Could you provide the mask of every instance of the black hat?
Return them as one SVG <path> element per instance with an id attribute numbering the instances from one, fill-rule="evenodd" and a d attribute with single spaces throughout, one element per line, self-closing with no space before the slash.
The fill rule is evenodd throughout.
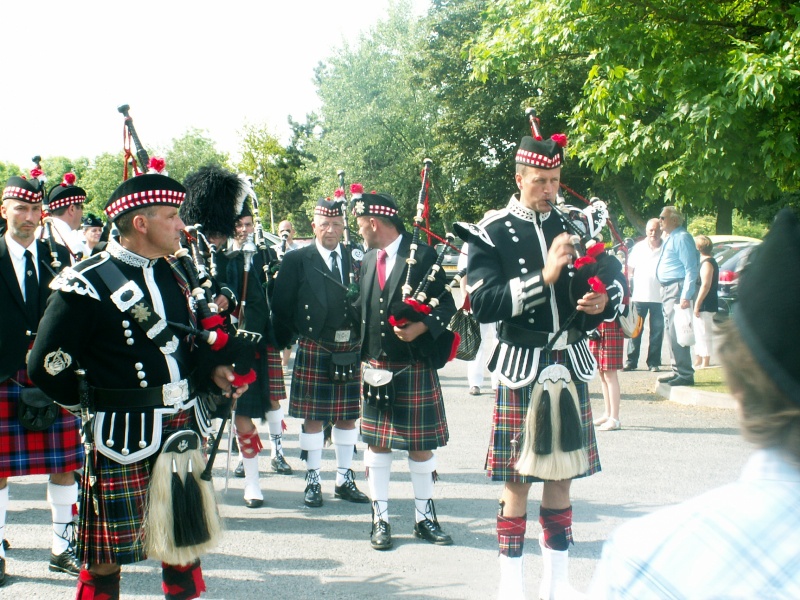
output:
<path id="1" fill-rule="evenodd" d="M 4 188 L 2 196 L 2 200 L 13 199 L 32 204 L 40 203 L 43 199 L 43 192 L 41 182 L 37 179 L 28 180 L 22 177 L 14 176 L 9 179 Z"/>
<path id="2" fill-rule="evenodd" d="M 180 183 L 164 175 L 154 174 L 143 174 L 129 179 L 122 183 L 112 194 L 104 209 L 105 214 L 112 223 L 121 215 L 132 210 L 148 206 L 161 205 L 168 205 L 180 207 L 186 196 L 186 190 Z"/>
<path id="3" fill-rule="evenodd" d="M 792 402 L 800 404 L 800 347 L 797 342 L 800 331 L 800 321 L 797 315 L 797 298 L 800 293 L 800 224 L 796 215 L 790 209 L 783 209 L 776 217 L 768 233 L 761 244 L 752 251 L 739 279 L 738 290 L 738 301 L 734 307 L 733 318 L 742 338 L 763 370 Z"/>
<path id="4" fill-rule="evenodd" d="M 82 227 L 86 228 L 99 227 L 103 227 L 104 224 L 100 217 L 89 212 L 84 218 L 82 222 Z"/>
<path id="5" fill-rule="evenodd" d="M 516 155 L 516 163 L 530 166 L 542 169 L 553 169 L 561 166 L 564 161 L 563 149 L 567 143 L 567 139 L 565 135 L 561 134 L 555 134 L 548 140 L 537 140 L 530 136 L 523 137 Z"/>
<path id="6" fill-rule="evenodd" d="M 392 197 L 386 194 L 381 194 L 373 191 L 372 193 L 364 194 L 353 205 L 353 213 L 356 217 L 363 216 L 380 216 L 388 219 L 399 229 L 404 229 L 402 221 L 399 216 L 398 206 Z"/>
<path id="7" fill-rule="evenodd" d="M 249 200 L 246 198 L 243 204 L 242 209 L 237 218 L 239 219 L 243 217 L 253 217 L 253 213 L 251 209 Z"/>
<path id="8" fill-rule="evenodd" d="M 234 173 L 215 165 L 208 165 L 187 176 L 184 182 L 186 187 L 186 200 L 180 211 L 180 216 L 187 225 L 200 224 L 206 234 L 219 234 L 231 237 L 235 232 L 235 223 L 242 211 L 244 201 L 248 194 L 248 189 L 241 178 Z"/>
<path id="9" fill-rule="evenodd" d="M 83 204 L 86 200 L 86 193 L 84 189 L 75 185 L 76 177 L 74 173 L 66 173 L 63 177 L 62 182 L 51 189 L 44 207 L 48 212 L 52 212 L 58 209 L 66 207 L 72 204 Z"/>
<path id="10" fill-rule="evenodd" d="M 322 198 L 317 203 L 315 207 L 314 214 L 326 217 L 334 217 L 343 216 L 343 212 L 344 202 L 341 200 L 332 200 L 329 198 Z"/>

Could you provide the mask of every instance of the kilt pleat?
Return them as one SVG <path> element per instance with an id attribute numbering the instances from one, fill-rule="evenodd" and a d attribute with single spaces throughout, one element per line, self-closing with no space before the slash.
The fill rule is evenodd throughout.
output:
<path id="1" fill-rule="evenodd" d="M 532 385 L 513 390 L 501 383 L 498 388 L 493 416 L 492 436 L 486 459 L 486 468 L 488 476 L 495 481 L 508 481 L 520 483 L 542 482 L 540 478 L 522 475 L 514 469 L 515 457 L 512 453 L 512 440 L 519 440 L 522 432 L 531 395 Z M 578 393 L 584 445 L 587 449 L 589 466 L 588 471 L 574 478 L 586 477 L 601 470 L 592 416 L 587 384 L 577 379 L 570 369 L 574 383 Z M 567 352 L 552 352 L 548 360 L 543 354 L 539 364 L 540 369 L 554 363 L 564 364 L 569 368 Z"/>
<path id="2" fill-rule="evenodd" d="M 263 419 L 271 408 L 270 397 L 272 385 L 268 356 L 266 352 L 256 358 L 254 368 L 257 376 L 255 381 L 249 385 L 247 390 L 242 396 L 238 398 L 236 405 L 236 414 L 242 416 Z M 283 384 L 283 379 L 281 374 L 281 387 Z"/>
<path id="3" fill-rule="evenodd" d="M 624 336 L 621 328 L 616 320 L 612 322 L 603 322 L 597 329 L 601 336 L 601 340 L 597 341 L 589 339 L 589 347 L 598 364 L 598 369 L 605 371 L 619 370 L 623 368 L 623 358 Z"/>
<path id="4" fill-rule="evenodd" d="M 32 385 L 27 376 L 27 372 L 24 368 L 16 373 L 15 377 L 0 384 L 0 478 L 30 475 L 70 472 L 82 468 L 84 461 L 84 451 L 80 434 L 80 420 L 62 408 L 53 425 L 44 430 L 36 432 L 25 429 L 18 420 L 18 403 L 21 388 L 16 382 Z"/>
<path id="5" fill-rule="evenodd" d="M 378 447 L 416 451 L 421 450 L 430 450 L 447 445 L 449 434 L 441 389 L 437 371 L 424 362 L 409 363 L 370 359 L 361 366 L 389 370 L 396 374 L 393 379 L 396 400 L 389 411 L 381 411 L 362 402 L 361 429 L 362 438 L 365 443 Z M 410 367 L 398 374 L 404 367 Z"/>
<path id="6" fill-rule="evenodd" d="M 289 409 L 289 416 L 299 418 L 334 422 L 340 420 L 358 419 L 359 415 L 360 383 L 360 376 L 348 383 L 335 383 L 330 380 L 329 373 L 332 352 L 358 352 L 360 345 L 356 342 L 326 342 L 322 345 L 302 336 L 298 341 L 291 386 Z M 357 356 L 355 370 L 361 367 Z"/>
<path id="7" fill-rule="evenodd" d="M 83 485 L 80 496 L 81 504 L 81 518 L 78 529 L 77 555 L 82 564 L 114 563 L 128 564 L 145 560 L 143 524 L 152 464 L 157 455 L 126 465 L 119 464 L 94 451 L 94 460 L 97 482 L 93 493 L 98 502 L 99 516 L 94 513 L 88 489 L 88 468 L 84 468 Z M 162 439 L 166 440 L 176 430 L 191 428 L 194 422 L 193 409 L 164 417 Z"/>
<path id="8" fill-rule="evenodd" d="M 270 400 L 278 401 L 286 399 L 287 397 L 284 381 L 284 374 L 281 359 L 281 351 L 271 345 L 267 347 L 267 358 L 269 381 Z"/>

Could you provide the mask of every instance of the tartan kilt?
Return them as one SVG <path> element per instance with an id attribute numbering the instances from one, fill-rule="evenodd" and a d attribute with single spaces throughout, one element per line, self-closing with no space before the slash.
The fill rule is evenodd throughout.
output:
<path id="1" fill-rule="evenodd" d="M 254 419 L 258 418 L 262 419 L 266 418 L 266 413 L 271 409 L 270 396 L 272 383 L 269 371 L 268 356 L 266 351 L 261 352 L 254 365 L 254 369 L 256 373 L 256 380 L 248 386 L 247 390 L 242 396 L 237 399 L 235 411 L 237 415 L 247 416 Z M 281 386 L 283 381 L 281 376 Z"/>
<path id="2" fill-rule="evenodd" d="M 323 342 L 324 347 L 306 337 L 299 337 L 290 392 L 289 415 L 298 418 L 334 422 L 341 420 L 357 419 L 359 415 L 360 391 L 360 377 L 346 384 L 331 382 L 328 371 L 331 360 L 331 352 L 358 352 L 360 348 L 359 342 Z M 360 357 L 356 357 L 356 368 L 360 368 Z"/>
<path id="3" fill-rule="evenodd" d="M 267 359 L 269 383 L 269 395 L 271 401 L 278 401 L 286 399 L 287 397 L 284 381 L 284 374 L 281 359 L 281 351 L 273 346 L 267 345 Z"/>
<path id="4" fill-rule="evenodd" d="M 84 468 L 80 498 L 81 511 L 78 531 L 77 556 L 82 564 L 114 563 L 128 564 L 145 560 L 143 525 L 151 470 L 158 454 L 128 465 L 122 465 L 102 455 L 94 450 L 95 474 L 97 478 L 94 494 L 98 501 L 99 516 L 95 514 L 88 486 L 88 467 Z M 164 418 L 162 440 L 166 440 L 174 432 L 181 429 L 194 428 L 194 408 Z"/>
<path id="5" fill-rule="evenodd" d="M 597 328 L 602 340 L 596 341 L 590 339 L 589 344 L 589 348 L 598 364 L 598 370 L 608 371 L 619 370 L 623 368 L 623 358 L 624 336 L 621 328 L 617 321 L 615 320 L 611 322 L 604 322 Z"/>
<path id="6" fill-rule="evenodd" d="M 532 385 L 513 390 L 500 383 L 496 397 L 491 442 L 488 450 L 485 467 L 488 475 L 494 481 L 508 481 L 520 483 L 543 482 L 541 478 L 522 475 L 513 468 L 515 458 L 512 453 L 512 440 L 519 440 L 523 430 L 528 406 L 530 401 Z M 586 472 L 574 478 L 579 478 L 591 475 L 601 470 L 593 423 L 587 383 L 580 381 L 570 369 L 573 381 L 578 392 L 584 444 L 587 449 L 589 467 Z M 565 351 L 551 352 L 549 361 L 542 352 L 539 364 L 540 369 L 554 363 L 570 366 L 568 355 Z"/>
<path id="7" fill-rule="evenodd" d="M 389 370 L 395 373 L 393 380 L 395 395 L 394 403 L 390 411 L 381 411 L 362 402 L 361 433 L 363 441 L 372 446 L 413 451 L 432 450 L 446 445 L 449 438 L 449 434 L 441 389 L 437 371 L 424 361 L 418 361 L 411 364 L 404 362 L 370 359 L 361 366 Z M 397 374 L 404 367 L 409 367 L 403 373 Z"/>
<path id="8" fill-rule="evenodd" d="M 24 367 L 18 371 L 13 378 L 0 383 L 0 478 L 19 476 L 58 473 L 66 473 L 80 469 L 84 463 L 84 450 L 80 433 L 80 420 L 62 408 L 53 425 L 43 431 L 33 432 L 23 427 L 18 419 L 18 400 L 21 388 L 15 381 L 21 382 L 26 386 L 33 386 L 27 375 L 27 371 Z"/>

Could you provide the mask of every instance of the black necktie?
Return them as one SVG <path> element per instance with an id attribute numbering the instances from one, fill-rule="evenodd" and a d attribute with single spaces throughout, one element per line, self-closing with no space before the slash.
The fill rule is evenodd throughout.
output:
<path id="1" fill-rule="evenodd" d="M 24 280 L 25 290 L 25 296 L 27 312 L 33 326 L 38 322 L 39 313 L 39 287 L 37 275 L 32 254 L 29 250 L 25 250 L 25 276 Z"/>
<path id="2" fill-rule="evenodd" d="M 338 257 L 337 252 L 333 251 L 330 256 L 331 256 L 331 270 L 335 275 L 336 279 L 340 282 L 342 281 L 341 273 L 338 264 Z"/>

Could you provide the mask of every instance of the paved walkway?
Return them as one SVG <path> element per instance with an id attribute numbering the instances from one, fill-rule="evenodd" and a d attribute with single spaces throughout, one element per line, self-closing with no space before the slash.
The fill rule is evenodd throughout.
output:
<path id="1" fill-rule="evenodd" d="M 492 409 L 492 396 L 487 389 L 479 398 L 467 395 L 465 364 L 457 360 L 441 371 L 450 429 L 450 445 L 437 452 L 441 481 L 436 487 L 436 506 L 442 525 L 456 540 L 452 547 L 435 547 L 414 538 L 412 494 L 405 453 L 396 452 L 389 501 L 395 549 L 380 554 L 369 546 L 369 505 L 355 505 L 333 499 L 334 454 L 332 448 L 323 452 L 323 508 L 309 509 L 302 505 L 304 483 L 298 445 L 299 421 L 287 418 L 286 450 L 288 459 L 297 471 L 292 477 L 268 473 L 269 457 L 261 457 L 266 506 L 252 511 L 242 505 L 243 479 L 233 479 L 228 494 L 219 494 L 226 530 L 221 546 L 203 560 L 209 599 L 327 598 L 479 599 L 497 597 L 495 516 L 500 486 L 487 480 L 482 471 Z M 652 393 L 656 374 L 640 371 L 619 374 L 622 385 L 622 431 L 598 433 L 603 472 L 574 484 L 575 545 L 571 553 L 571 578 L 576 588 L 586 590 L 606 536 L 621 522 L 735 479 L 750 450 L 739 436 L 734 411 L 676 404 Z M 7 554 L 9 581 L 0 591 L 0 598 L 66 600 L 74 597 L 75 579 L 48 571 L 50 517 L 44 476 L 12 480 L 6 534 L 13 547 Z M 160 566 L 153 560 L 123 569 L 123 598 L 160 599 Z M 526 570 L 530 597 L 535 597 L 540 571 L 537 516 L 540 487 L 534 486 L 531 500 Z M 363 474 L 363 444 L 354 465 L 359 487 L 366 490 Z M 602 400 L 596 379 L 590 387 L 594 412 L 602 412 Z M 222 460 L 215 469 L 215 487 L 222 490 Z M 263 441 L 269 440 L 265 425 L 261 427 Z"/>

